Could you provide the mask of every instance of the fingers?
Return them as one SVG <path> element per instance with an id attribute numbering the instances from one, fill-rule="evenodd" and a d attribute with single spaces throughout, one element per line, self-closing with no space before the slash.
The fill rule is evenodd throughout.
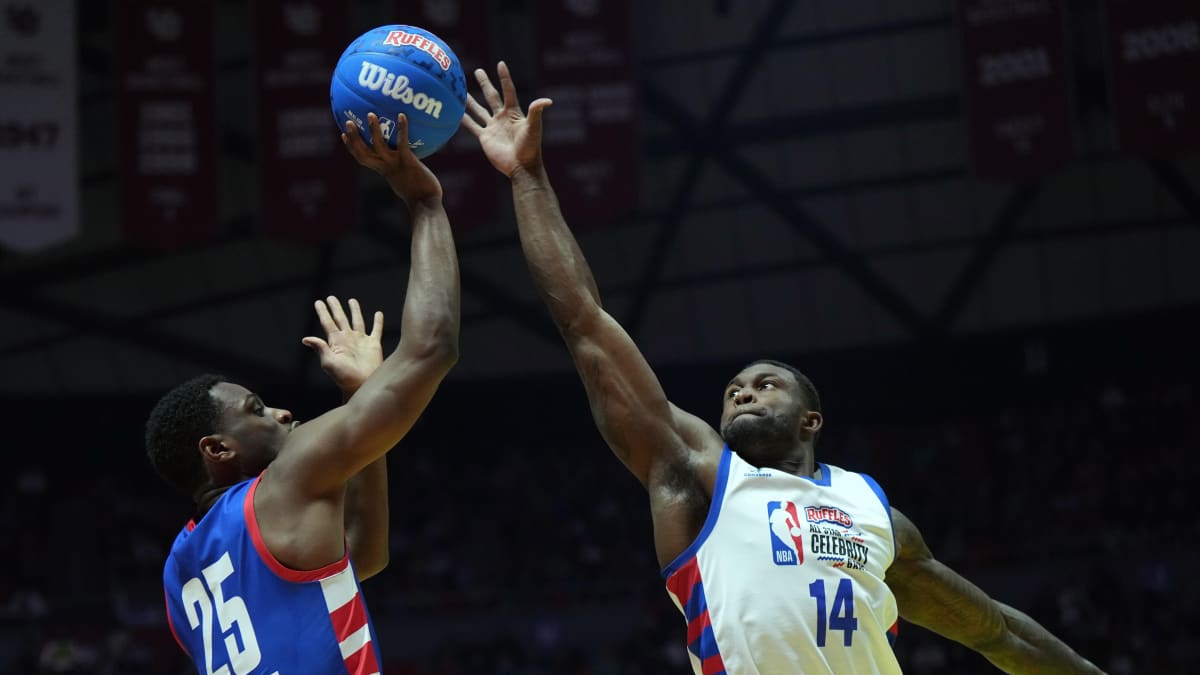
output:
<path id="1" fill-rule="evenodd" d="M 397 127 L 396 132 L 397 144 L 397 148 L 409 148 L 409 126 L 407 116 L 404 112 L 397 115 Z"/>
<path id="2" fill-rule="evenodd" d="M 475 75 L 486 102 L 491 108 L 493 113 L 497 113 L 504 108 L 500 96 L 483 69 L 475 69 Z"/>
<path id="3" fill-rule="evenodd" d="M 365 326 L 359 302 L 354 298 L 350 298 L 348 302 L 350 309 L 350 326 L 355 330 L 360 332 L 365 331 Z"/>
<path id="4" fill-rule="evenodd" d="M 461 120 L 461 126 L 467 129 L 469 132 L 478 137 L 483 133 L 483 128 L 479 123 L 475 121 L 465 112 Z"/>
<path id="5" fill-rule="evenodd" d="M 356 124 L 351 121 L 347 121 L 345 125 L 345 131 L 341 135 L 343 143 L 355 159 L 361 163 L 366 158 L 367 147 L 361 136 L 360 132 Z"/>
<path id="6" fill-rule="evenodd" d="M 497 68 L 499 78 L 503 95 L 503 103 L 505 107 L 520 109 L 520 105 L 515 86 L 512 80 L 508 67 L 504 61 L 500 61 Z"/>
<path id="7" fill-rule="evenodd" d="M 382 311 L 376 311 L 374 314 L 373 326 L 368 336 L 374 338 L 381 337 L 384 324 L 384 315 Z"/>
<path id="8" fill-rule="evenodd" d="M 329 295 L 326 300 L 331 315 L 336 325 L 339 330 L 346 330 L 350 327 L 350 323 L 337 296 Z"/>
<path id="9" fill-rule="evenodd" d="M 327 335 L 334 333 L 339 329 L 330 314 L 326 306 L 325 302 L 321 300 L 316 300 L 314 305 L 320 325 Z"/>
<path id="10" fill-rule="evenodd" d="M 368 122 L 372 144 L 376 148 L 382 148 L 386 146 L 386 141 L 383 136 L 378 117 L 375 113 L 368 113 Z"/>
<path id="11" fill-rule="evenodd" d="M 484 127 L 490 122 L 492 115 L 474 96 L 469 94 L 466 100 L 466 106 L 468 111 L 472 116 L 472 121 L 477 123 L 480 128 Z"/>

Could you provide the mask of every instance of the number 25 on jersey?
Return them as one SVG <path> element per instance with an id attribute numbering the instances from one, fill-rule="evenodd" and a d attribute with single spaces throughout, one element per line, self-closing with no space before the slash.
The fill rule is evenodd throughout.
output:
<path id="1" fill-rule="evenodd" d="M 227 551 L 216 561 L 202 570 L 202 578 L 194 577 L 183 584 L 181 593 L 187 617 L 193 630 L 199 628 L 202 632 L 204 652 L 204 661 L 208 675 L 230 675 L 230 666 L 234 675 L 245 675 L 261 663 L 261 654 L 254 630 L 244 601 L 237 595 L 225 598 L 220 584 L 235 572 Z M 214 610 L 223 636 L 229 663 L 213 670 L 213 616 Z"/>

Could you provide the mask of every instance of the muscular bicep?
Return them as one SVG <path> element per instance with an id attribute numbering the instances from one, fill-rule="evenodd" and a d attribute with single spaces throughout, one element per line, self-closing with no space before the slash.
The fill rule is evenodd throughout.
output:
<path id="1" fill-rule="evenodd" d="M 585 387 L 595 422 L 611 449 L 643 484 L 647 486 L 653 467 L 661 460 L 667 460 L 688 451 L 689 447 L 702 448 L 705 442 L 691 426 L 681 429 L 677 419 L 688 415 L 672 407 L 657 377 L 631 338 L 615 319 L 598 306 L 562 331 Z"/>
<path id="2" fill-rule="evenodd" d="M 896 597 L 900 615 L 906 620 L 973 648 L 989 643 L 1003 634 L 1005 625 L 1001 606 L 975 585 L 934 558 L 915 525 L 894 507 L 892 513 L 898 547 L 897 558 L 887 572 L 886 581 Z"/>
<path id="3" fill-rule="evenodd" d="M 272 465 L 273 472 L 286 480 L 298 498 L 319 498 L 342 490 L 346 482 L 397 444 L 411 428 L 430 401 L 453 361 L 436 354 L 415 356 L 395 354 L 387 360 L 346 403 L 296 428 L 279 457 Z"/>

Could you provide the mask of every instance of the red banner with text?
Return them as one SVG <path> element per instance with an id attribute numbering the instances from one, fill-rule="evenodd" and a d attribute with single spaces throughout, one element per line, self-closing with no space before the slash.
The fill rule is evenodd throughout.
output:
<path id="1" fill-rule="evenodd" d="M 460 128 L 447 144 L 426 160 L 443 186 L 445 208 L 456 231 L 464 232 L 495 220 L 499 205 L 499 191 L 506 183 L 485 158 L 474 135 Z M 475 3 L 426 1 L 417 3 L 402 0 L 397 3 L 397 22 L 420 27 L 430 31 L 447 43 L 458 59 L 466 78 L 467 90 L 482 102 L 473 72 L 477 68 L 483 68 L 495 79 L 495 65 L 498 59 L 493 49 L 490 30 L 492 3 Z"/>
<path id="2" fill-rule="evenodd" d="M 1113 105 L 1121 149 L 1129 153 L 1162 158 L 1178 157 L 1200 149 L 1200 0 L 1108 0 L 1106 4 L 1106 30 Z"/>
<path id="3" fill-rule="evenodd" d="M 354 189 L 355 163 L 343 147 L 329 101 L 330 80 L 337 60 L 351 40 L 344 4 L 333 0 L 307 0 L 298 3 L 285 0 L 256 0 L 255 5 L 255 71 L 258 100 L 257 150 L 262 229 L 269 233 L 308 242 L 328 241 L 354 227 L 358 196 Z"/>
<path id="4" fill-rule="evenodd" d="M 538 0 L 534 3 L 538 19 L 540 91 L 524 93 L 525 100 L 543 96 L 553 99 L 554 105 L 546 112 L 543 142 L 545 155 L 564 213 L 570 222 L 583 225 L 611 223 L 630 214 L 637 206 L 639 157 L 637 104 L 636 55 L 631 3 L 627 0 L 607 2 L 579 2 L 575 0 Z"/>
<path id="5" fill-rule="evenodd" d="M 217 201 L 213 44 L 213 9 L 210 4 L 164 0 L 122 0 L 113 3 L 117 28 L 118 72 L 116 102 L 123 230 L 130 239 L 156 248 L 173 249 L 209 240 L 219 232 Z"/>
<path id="6" fill-rule="evenodd" d="M 973 172 L 982 177 L 1003 180 L 1025 180 L 1041 176 L 1071 160 L 1074 150 L 1070 82 L 1066 66 L 1062 9 L 1059 0 L 957 0 L 957 21 L 961 36 L 963 63 L 963 99 L 969 129 Z"/>
<path id="7" fill-rule="evenodd" d="M 24 253 L 39 251 L 75 238 L 80 230 L 78 63 L 76 42 L 63 37 L 76 35 L 76 6 L 73 0 L 44 0 L 38 3 L 4 3 L 4 20 L 0 22 L 0 246 Z"/>

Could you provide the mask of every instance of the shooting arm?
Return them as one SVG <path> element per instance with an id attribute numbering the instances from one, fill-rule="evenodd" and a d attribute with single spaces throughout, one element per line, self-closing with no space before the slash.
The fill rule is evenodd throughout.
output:
<path id="1" fill-rule="evenodd" d="M 411 207 L 413 225 L 410 272 L 401 325 L 402 336 L 397 347 L 344 405 L 297 428 L 293 435 L 303 434 L 275 464 L 283 463 L 301 491 L 314 498 L 340 492 L 348 480 L 379 459 L 409 431 L 457 359 L 460 306 L 459 272 L 452 235 L 440 198 L 416 201 Z M 363 480 L 370 481 L 377 474 L 368 474 Z"/>
<path id="2" fill-rule="evenodd" d="M 1093 674 L 1102 672 L 1028 616 L 991 598 L 975 585 L 935 559 L 914 524 L 896 509 L 892 510 L 898 546 L 897 558 L 887 572 L 887 583 L 895 595 L 903 618 L 971 648 L 1007 674 Z"/>

